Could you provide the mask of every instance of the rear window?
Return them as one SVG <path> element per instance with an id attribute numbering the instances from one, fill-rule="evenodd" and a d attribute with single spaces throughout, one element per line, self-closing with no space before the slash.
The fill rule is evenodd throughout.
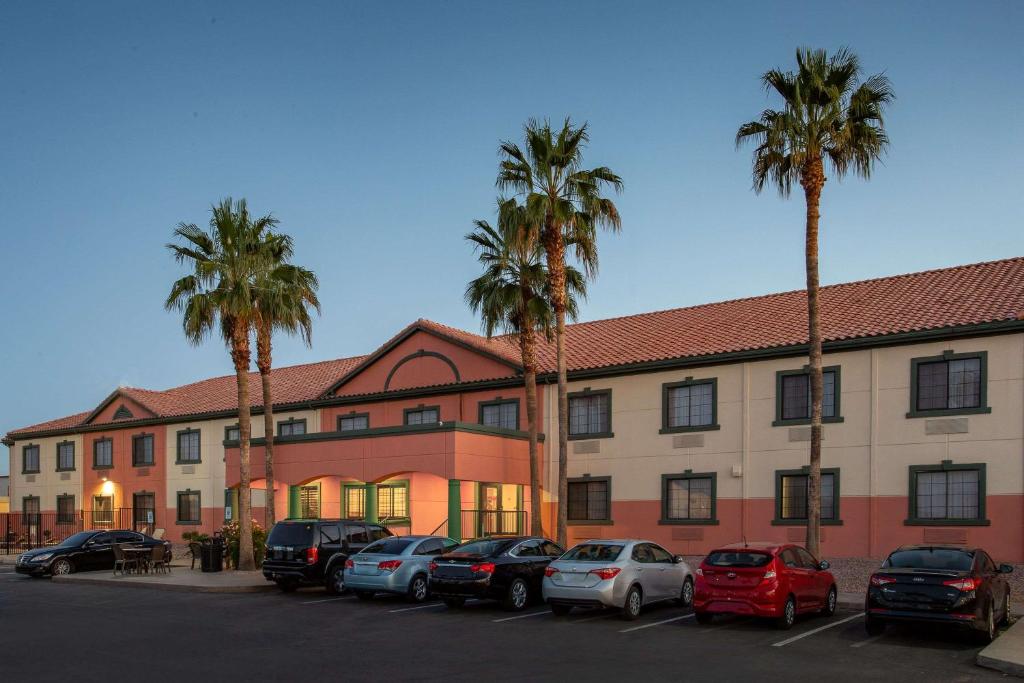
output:
<path id="1" fill-rule="evenodd" d="M 389 554 L 396 555 L 400 554 L 415 541 L 411 540 L 392 538 L 387 539 L 375 542 L 366 547 L 362 552 L 367 553 Z"/>
<path id="2" fill-rule="evenodd" d="M 765 553 L 753 551 L 715 551 L 710 554 L 705 561 L 706 565 L 722 567 L 761 567 L 766 565 L 771 561 L 772 556 Z"/>
<path id="3" fill-rule="evenodd" d="M 506 539 L 498 540 L 491 540 L 483 539 L 481 540 L 471 541 L 451 549 L 449 552 L 472 554 L 477 554 L 487 556 L 493 555 L 498 553 L 505 549 L 514 542 Z"/>
<path id="4" fill-rule="evenodd" d="M 563 555 L 561 559 L 586 562 L 608 562 L 615 561 L 619 556 L 623 550 L 624 546 L 617 544 L 585 543 L 576 546 L 572 548 Z"/>
<path id="5" fill-rule="evenodd" d="M 286 545 L 290 546 L 303 545 L 309 545 L 311 542 L 315 523 L 278 523 L 273 527 L 267 541 L 267 545 Z"/>
<path id="6" fill-rule="evenodd" d="M 954 549 L 926 548 L 925 549 L 903 550 L 892 553 L 883 564 L 883 568 L 904 568 L 959 571 L 967 571 L 971 569 L 973 562 L 973 553 Z"/>

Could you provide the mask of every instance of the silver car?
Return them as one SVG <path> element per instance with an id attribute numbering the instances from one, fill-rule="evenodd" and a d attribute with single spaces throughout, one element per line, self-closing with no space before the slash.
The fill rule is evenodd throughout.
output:
<path id="1" fill-rule="evenodd" d="M 621 609 L 623 618 L 630 620 L 638 618 L 643 606 L 660 601 L 673 600 L 685 607 L 692 605 L 694 580 L 690 567 L 678 556 L 674 556 L 659 545 L 645 540 L 604 540 L 594 539 L 578 544 L 548 566 L 542 583 L 543 597 L 556 615 L 566 615 L 576 606 L 591 607 L 611 607 Z"/>
<path id="2" fill-rule="evenodd" d="M 346 560 L 344 574 L 345 588 L 353 590 L 357 597 L 365 600 L 372 599 L 377 592 L 403 595 L 413 602 L 424 602 L 428 597 L 428 564 L 434 557 L 448 551 L 457 544 L 453 539 L 439 536 L 415 536 L 411 535 L 385 538 L 371 544 Z"/>

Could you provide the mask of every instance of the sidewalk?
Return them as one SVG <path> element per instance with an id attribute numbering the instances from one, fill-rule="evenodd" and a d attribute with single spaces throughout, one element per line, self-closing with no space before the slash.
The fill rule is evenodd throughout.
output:
<path id="1" fill-rule="evenodd" d="M 978 653 L 976 661 L 978 665 L 1012 675 L 1024 678 L 1024 619 L 1018 621 L 1005 631 L 993 642 Z"/>
<path id="2" fill-rule="evenodd" d="M 170 574 L 115 575 L 106 571 L 80 573 L 53 577 L 52 582 L 59 583 L 102 585 L 117 588 L 137 588 L 186 592 L 221 593 L 248 593 L 275 590 L 274 584 L 265 580 L 261 572 L 229 570 L 205 573 L 198 570 L 190 570 L 187 565 L 181 567 L 173 566 Z"/>

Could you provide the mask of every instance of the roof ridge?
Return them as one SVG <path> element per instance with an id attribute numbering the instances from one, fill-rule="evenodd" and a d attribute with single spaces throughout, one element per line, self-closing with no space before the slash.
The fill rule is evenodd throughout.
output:
<path id="1" fill-rule="evenodd" d="M 363 360 L 366 356 L 366 354 L 354 356 L 337 358 L 283 366 L 273 366 L 272 371 L 286 370 L 347 361 Z M 141 389 L 149 392 L 162 394 L 199 385 L 204 383 L 236 377 L 234 373 L 228 373 L 194 381 L 186 384 L 175 386 L 160 390 L 148 389 Z M 258 370 L 250 370 L 247 374 L 252 375 L 259 374 Z"/>

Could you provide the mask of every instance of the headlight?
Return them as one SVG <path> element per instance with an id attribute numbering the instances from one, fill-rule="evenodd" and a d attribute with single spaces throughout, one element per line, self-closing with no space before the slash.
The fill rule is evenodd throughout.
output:
<path id="1" fill-rule="evenodd" d="M 45 561 L 53 557 L 53 553 L 44 553 L 44 554 L 34 556 L 34 557 L 30 558 L 30 561 L 37 562 Z"/>

